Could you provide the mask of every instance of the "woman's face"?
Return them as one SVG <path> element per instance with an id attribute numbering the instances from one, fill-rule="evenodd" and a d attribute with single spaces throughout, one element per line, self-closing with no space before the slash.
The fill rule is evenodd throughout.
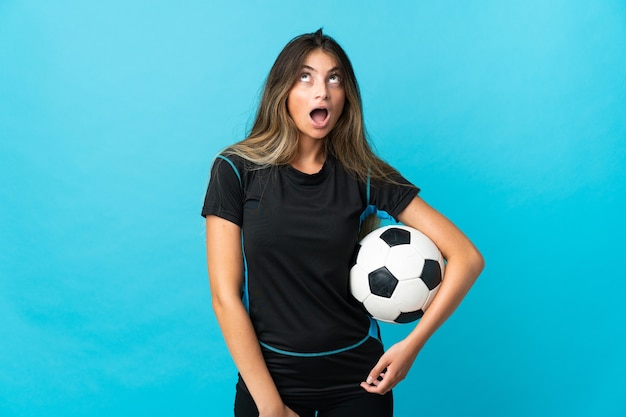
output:
<path id="1" fill-rule="evenodd" d="M 345 99 L 345 94 L 342 77 L 335 59 L 329 54 L 319 49 L 311 52 L 306 56 L 300 72 L 288 95 L 287 108 L 299 131 L 299 140 L 317 140 L 325 138 L 335 126 L 343 110 Z"/>

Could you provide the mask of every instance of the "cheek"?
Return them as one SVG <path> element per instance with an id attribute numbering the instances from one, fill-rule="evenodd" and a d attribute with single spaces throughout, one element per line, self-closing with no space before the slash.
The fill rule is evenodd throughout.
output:
<path id="1" fill-rule="evenodd" d="M 292 95 L 290 92 L 286 100 L 286 107 L 287 111 L 290 116 L 292 115 L 292 104 L 293 102 Z"/>
<path id="2" fill-rule="evenodd" d="M 338 97 L 338 99 L 334 107 L 340 111 L 337 112 L 338 118 L 342 114 L 345 107 L 345 95 L 340 96 L 342 97 Z"/>
<path id="3" fill-rule="evenodd" d="M 302 98 L 296 93 L 289 93 L 287 100 L 287 108 L 289 115 L 293 118 L 301 116 L 302 110 L 304 107 Z"/>

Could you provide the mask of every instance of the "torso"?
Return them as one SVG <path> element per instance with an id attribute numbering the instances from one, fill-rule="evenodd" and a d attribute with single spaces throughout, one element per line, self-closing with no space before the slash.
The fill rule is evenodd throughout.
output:
<path id="1" fill-rule="evenodd" d="M 243 218 L 243 239 L 248 271 L 249 312 L 261 341 L 278 349 L 296 352 L 320 352 L 338 349 L 352 344 L 366 336 L 370 320 L 349 293 L 349 271 L 358 242 L 359 218 L 366 205 L 364 186 L 344 172 L 334 159 L 330 157 L 318 173 L 305 174 L 290 166 L 282 166 L 248 173 Z"/>

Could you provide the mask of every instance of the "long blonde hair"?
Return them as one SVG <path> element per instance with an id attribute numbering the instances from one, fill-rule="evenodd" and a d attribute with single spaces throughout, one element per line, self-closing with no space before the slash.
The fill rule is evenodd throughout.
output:
<path id="1" fill-rule="evenodd" d="M 318 48 L 334 57 L 340 69 L 346 97 L 342 114 L 334 128 L 325 140 L 326 153 L 334 156 L 348 172 L 360 179 L 389 180 L 396 171 L 373 152 L 368 141 L 363 119 L 361 95 L 351 62 L 342 48 L 334 39 L 326 35 L 320 29 L 315 32 L 301 35 L 294 38 L 283 48 L 273 65 L 266 80 L 263 92 L 253 125 L 249 134 L 245 139 L 229 147 L 225 152 L 239 155 L 259 166 L 281 165 L 290 163 L 295 157 L 297 152 L 298 130 L 287 110 L 287 98 L 307 55 Z"/>

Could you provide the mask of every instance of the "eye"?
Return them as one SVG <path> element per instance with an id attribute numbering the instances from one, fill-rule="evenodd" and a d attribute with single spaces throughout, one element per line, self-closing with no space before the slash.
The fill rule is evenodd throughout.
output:
<path id="1" fill-rule="evenodd" d="M 311 75 L 308 73 L 302 73 L 299 78 L 299 81 L 306 82 L 310 81 Z"/>
<path id="2" fill-rule="evenodd" d="M 328 79 L 330 83 L 335 84 L 340 84 L 341 82 L 341 78 L 339 74 L 331 74 Z"/>

